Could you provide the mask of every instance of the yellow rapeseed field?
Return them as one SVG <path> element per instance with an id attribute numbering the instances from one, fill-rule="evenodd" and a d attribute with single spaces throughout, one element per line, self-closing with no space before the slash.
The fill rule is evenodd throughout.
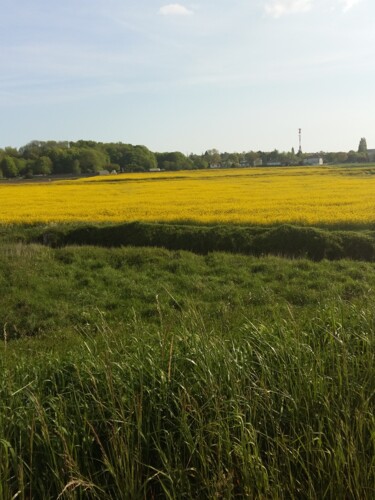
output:
<path id="1" fill-rule="evenodd" d="M 283 223 L 316 224 L 375 224 L 375 168 L 337 167 L 302 168 L 261 168 L 149 173 L 86 178 L 75 180 L 10 184 L 7 180 L 0 184 L 0 223 L 69 222 L 73 221 L 100 222 L 145 221 L 186 221 L 261 224 Z"/>

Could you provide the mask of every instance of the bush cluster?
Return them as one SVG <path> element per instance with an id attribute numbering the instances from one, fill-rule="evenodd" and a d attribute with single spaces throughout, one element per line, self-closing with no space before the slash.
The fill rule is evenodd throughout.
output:
<path id="1" fill-rule="evenodd" d="M 37 241 L 53 246 L 78 245 L 91 245 L 107 247 L 133 246 L 160 247 L 172 250 L 186 250 L 201 254 L 205 254 L 216 251 L 220 251 L 258 256 L 263 255 L 277 255 L 293 258 L 305 257 L 317 261 L 324 259 L 334 260 L 345 258 L 356 260 L 374 261 L 375 257 L 375 237 L 371 232 L 359 231 L 343 231 L 288 225 L 284 225 L 267 228 L 259 227 L 219 226 L 202 226 L 170 224 L 152 224 L 136 222 L 116 225 L 81 225 L 73 228 L 69 227 L 44 231 L 36 237 Z"/>

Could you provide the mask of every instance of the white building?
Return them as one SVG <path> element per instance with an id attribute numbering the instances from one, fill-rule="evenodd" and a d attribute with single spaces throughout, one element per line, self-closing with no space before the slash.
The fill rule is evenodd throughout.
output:
<path id="1" fill-rule="evenodd" d="M 323 158 L 319 157 L 312 157 L 304 159 L 304 165 L 310 165 L 308 166 L 319 165 L 323 165 Z"/>

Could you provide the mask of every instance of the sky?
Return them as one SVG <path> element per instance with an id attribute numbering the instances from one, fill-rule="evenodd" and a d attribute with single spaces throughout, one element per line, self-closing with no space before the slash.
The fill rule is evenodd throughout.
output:
<path id="1" fill-rule="evenodd" d="M 361 137 L 365 137 L 369 148 L 375 148 L 375 2 L 370 0 L 172 0 L 52 0 L 0 0 L 0 147 L 19 147 L 33 140 L 88 140 L 142 144 L 154 151 L 177 151 L 200 154 L 213 147 L 222 152 L 261 151 L 298 149 L 298 129 L 302 128 L 302 149 L 307 152 L 356 150 Z"/>

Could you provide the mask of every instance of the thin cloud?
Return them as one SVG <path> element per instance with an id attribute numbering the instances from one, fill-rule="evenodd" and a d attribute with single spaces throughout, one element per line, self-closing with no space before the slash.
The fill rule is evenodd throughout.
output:
<path id="1" fill-rule="evenodd" d="M 305 12 L 311 9 L 312 5 L 312 0 L 274 0 L 265 6 L 265 10 L 267 14 L 275 18 L 278 18 L 284 15 Z M 345 0 L 348 1 L 357 1 L 355 0 Z"/>
<path id="2" fill-rule="evenodd" d="M 355 6 L 360 3 L 361 0 L 341 0 L 341 2 L 343 5 L 343 11 L 346 12 L 353 8 Z"/>
<path id="3" fill-rule="evenodd" d="M 187 16 L 193 14 L 193 11 L 192 11 L 188 9 L 184 6 L 180 4 L 167 4 L 169 5 L 162 6 L 159 11 L 162 15 L 169 16 Z"/>

